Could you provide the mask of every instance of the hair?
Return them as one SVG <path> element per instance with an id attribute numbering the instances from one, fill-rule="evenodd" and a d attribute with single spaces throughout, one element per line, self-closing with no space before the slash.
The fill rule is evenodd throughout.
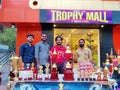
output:
<path id="1" fill-rule="evenodd" d="M 33 34 L 29 34 L 28 33 L 27 38 L 30 36 L 32 36 L 34 39 L 34 35 Z"/>
<path id="2" fill-rule="evenodd" d="M 41 33 L 41 37 L 43 34 L 48 35 L 46 33 Z"/>
<path id="3" fill-rule="evenodd" d="M 62 40 L 64 39 L 60 36 L 57 36 L 55 39 L 56 42 L 58 37 L 59 38 Z"/>
<path id="4" fill-rule="evenodd" d="M 82 42 L 83 40 L 85 44 L 85 40 L 84 39 L 80 39 L 79 42 L 82 40 Z"/>

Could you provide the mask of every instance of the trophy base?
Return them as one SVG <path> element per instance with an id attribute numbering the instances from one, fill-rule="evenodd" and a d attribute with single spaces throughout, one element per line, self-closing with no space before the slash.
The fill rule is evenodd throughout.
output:
<path id="1" fill-rule="evenodd" d="M 26 79 L 28 78 L 24 78 L 24 81 L 28 80 Z"/>
<path id="2" fill-rule="evenodd" d="M 90 79 L 86 78 L 85 80 L 88 81 Z"/>
<path id="3" fill-rule="evenodd" d="M 84 78 L 81 78 L 81 81 L 84 81 Z"/>
<path id="4" fill-rule="evenodd" d="M 97 79 L 97 81 L 103 81 L 101 79 Z"/>
<path id="5" fill-rule="evenodd" d="M 18 78 L 19 81 L 22 81 L 22 78 Z"/>
<path id="6" fill-rule="evenodd" d="M 74 80 L 74 77 L 73 72 L 69 72 L 65 71 L 64 74 L 63 80 Z"/>
<path id="7" fill-rule="evenodd" d="M 80 78 L 77 78 L 77 81 L 80 81 Z"/>
<path id="8" fill-rule="evenodd" d="M 93 79 L 91 78 L 88 80 L 93 81 Z"/>
<path id="9" fill-rule="evenodd" d="M 32 77 L 29 77 L 28 80 L 32 80 Z"/>
<path id="10" fill-rule="evenodd" d="M 103 79 L 103 81 L 108 81 L 108 79 Z"/>
<path id="11" fill-rule="evenodd" d="M 49 77 L 45 77 L 45 80 L 50 80 Z"/>
<path id="12" fill-rule="evenodd" d="M 38 78 L 38 80 L 44 80 L 42 78 Z"/>
<path id="13" fill-rule="evenodd" d="M 58 72 L 52 72 L 51 74 L 51 78 L 49 79 L 54 80 L 58 80 Z"/>
<path id="14" fill-rule="evenodd" d="M 96 79 L 94 78 L 91 80 L 96 81 Z"/>

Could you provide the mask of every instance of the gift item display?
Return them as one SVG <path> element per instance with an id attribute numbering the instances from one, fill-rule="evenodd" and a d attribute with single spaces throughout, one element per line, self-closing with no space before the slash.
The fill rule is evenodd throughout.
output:
<path id="1" fill-rule="evenodd" d="M 118 50 L 118 55 L 113 55 L 113 52 L 111 47 L 111 49 L 110 56 L 107 52 L 106 56 L 106 60 L 104 64 L 104 66 L 107 70 L 108 69 L 109 72 L 106 71 L 107 75 L 109 74 L 110 77 L 114 79 L 119 80 L 120 78 L 120 68 L 119 70 L 120 66 L 120 50 Z"/>
<path id="2" fill-rule="evenodd" d="M 65 64 L 64 72 L 63 74 L 59 74 L 57 70 L 57 66 L 56 63 L 53 63 L 50 71 L 50 64 L 48 63 L 46 63 L 45 67 L 46 65 L 45 71 L 43 71 L 43 66 L 39 66 L 38 71 L 35 67 L 34 63 L 31 64 L 31 66 L 29 62 L 26 66 L 26 68 L 24 68 L 24 64 L 22 62 L 22 67 L 19 69 L 18 69 L 14 67 L 16 65 L 11 65 L 10 74 L 9 78 L 8 76 L 8 81 L 10 81 L 21 82 L 25 82 L 29 81 L 31 82 L 45 81 L 49 80 L 50 81 L 58 81 L 59 83 L 59 79 L 61 81 L 67 82 L 65 81 L 78 82 L 93 82 L 97 84 L 106 85 L 111 85 L 115 84 L 115 79 L 119 79 L 120 77 L 120 66 L 119 62 L 120 56 L 112 56 L 112 54 L 108 55 L 108 53 L 107 52 L 105 63 L 103 63 L 103 68 L 101 67 L 95 66 L 90 62 L 79 62 L 78 65 L 77 72 L 76 74 L 73 70 L 72 62 L 71 64 L 68 59 L 66 63 Z M 63 87 L 61 83 L 60 85 L 60 89 L 63 89 Z M 114 81 L 110 82 L 112 81 L 108 81 L 112 79 Z M 68 57 L 71 57 L 71 55 L 68 55 Z M 8 82 L 8 87 L 10 83 Z M 112 58 L 110 57 L 111 55 L 112 57 Z M 45 74 L 42 73 L 45 72 Z M 112 60 L 111 62 L 109 61 Z"/>
<path id="3" fill-rule="evenodd" d="M 72 70 L 72 66 L 68 61 L 66 64 L 66 68 L 64 72 L 64 75 L 63 80 L 74 80 L 74 74 Z"/>
<path id="4" fill-rule="evenodd" d="M 52 66 L 51 74 L 51 78 L 49 79 L 54 80 L 58 80 L 58 73 L 56 64 L 54 63 Z"/>
<path id="5" fill-rule="evenodd" d="M 92 74 L 96 74 L 94 73 L 93 72 L 93 65 L 89 62 L 83 63 L 85 62 L 80 62 L 78 65 L 78 80 L 84 81 L 88 80 L 86 81 L 91 80 L 92 75 L 95 76 Z"/>
<path id="6" fill-rule="evenodd" d="M 18 81 L 19 80 L 33 80 L 33 71 L 31 70 L 22 70 L 24 71 L 19 71 Z"/>

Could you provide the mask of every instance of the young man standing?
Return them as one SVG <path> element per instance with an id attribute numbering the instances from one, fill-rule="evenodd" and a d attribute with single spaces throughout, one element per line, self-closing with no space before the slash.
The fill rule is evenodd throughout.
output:
<path id="1" fill-rule="evenodd" d="M 36 63 L 35 62 L 34 54 L 35 48 L 32 44 L 32 43 L 34 39 L 34 35 L 32 34 L 28 34 L 26 40 L 27 38 L 27 42 L 21 45 L 19 51 L 19 56 L 20 64 L 23 63 L 24 63 L 24 68 L 28 67 L 26 66 L 29 62 L 30 66 L 31 66 L 32 63 Z"/>
<path id="2" fill-rule="evenodd" d="M 90 49 L 89 48 L 85 48 L 84 46 L 85 44 L 85 40 L 84 39 L 80 39 L 79 42 L 80 49 L 79 47 L 79 50 L 78 48 L 76 52 L 77 56 L 76 54 L 77 58 L 77 61 L 80 62 L 84 63 L 87 62 L 91 62 L 92 58 L 92 54 Z"/>
<path id="3" fill-rule="evenodd" d="M 50 47 L 48 43 L 47 42 L 47 34 L 43 33 L 42 33 L 41 37 L 41 41 L 36 44 L 35 47 L 35 56 L 37 63 L 37 65 L 38 69 L 41 64 L 43 67 L 44 72 L 45 70 L 46 66 L 45 68 L 46 63 L 49 63 L 49 53 Z"/>
<path id="4" fill-rule="evenodd" d="M 50 56 L 51 63 L 56 63 L 57 67 L 58 70 L 61 75 L 64 71 L 65 66 L 64 66 L 66 61 L 64 60 L 66 60 L 65 55 L 66 48 L 62 45 L 62 40 L 64 39 L 60 36 L 57 36 L 55 39 L 56 45 L 51 48 L 51 58 Z M 54 54 L 55 51 L 56 52 L 56 56 L 55 58 L 53 54 Z"/>

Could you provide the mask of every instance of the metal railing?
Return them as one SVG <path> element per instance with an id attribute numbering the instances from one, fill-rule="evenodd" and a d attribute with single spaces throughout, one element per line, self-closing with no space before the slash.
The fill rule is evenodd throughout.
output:
<path id="1" fill-rule="evenodd" d="M 0 64 L 3 68 L 6 64 L 7 66 L 7 64 L 9 61 L 11 56 L 15 54 L 15 51 L 16 47 L 14 47 L 14 48 L 5 53 L 1 58 L 0 56 Z"/>

